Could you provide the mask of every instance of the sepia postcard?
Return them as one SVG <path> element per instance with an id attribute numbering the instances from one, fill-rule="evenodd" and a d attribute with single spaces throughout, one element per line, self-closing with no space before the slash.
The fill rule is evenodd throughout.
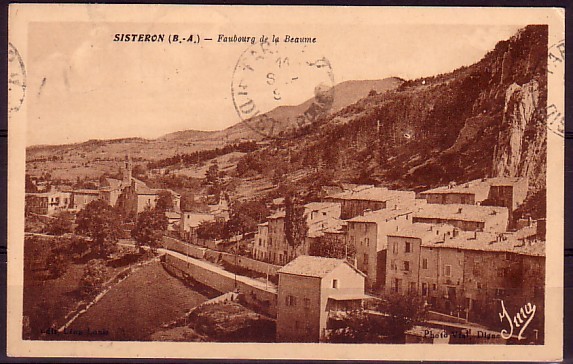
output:
<path id="1" fill-rule="evenodd" d="M 12 4 L 9 8 L 8 302 L 7 355 L 22 357 L 306 359 L 560 361 L 563 351 L 564 11 L 557 8 L 499 8 L 395 7 Z"/>

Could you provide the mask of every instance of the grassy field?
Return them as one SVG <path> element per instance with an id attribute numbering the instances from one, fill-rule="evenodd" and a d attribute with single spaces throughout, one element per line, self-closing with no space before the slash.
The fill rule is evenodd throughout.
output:
<path id="1" fill-rule="evenodd" d="M 137 271 L 115 287 L 97 303 L 71 325 L 70 329 L 84 332 L 97 330 L 108 331 L 102 335 L 66 335 L 65 340 L 107 340 L 134 341 L 149 340 L 150 335 L 160 330 L 162 324 L 170 322 L 180 317 L 190 309 L 208 299 L 186 286 L 176 278 L 170 275 L 164 270 L 159 262 L 154 262 Z"/>
<path id="2" fill-rule="evenodd" d="M 25 273 L 24 296 L 23 295 L 24 303 L 23 312 L 24 316 L 29 318 L 30 338 L 35 339 L 41 337 L 41 331 L 51 328 L 57 329 L 60 325 L 64 323 L 64 318 L 67 313 L 74 309 L 80 300 L 78 290 L 78 284 L 83 272 L 83 265 L 73 264 L 68 267 L 66 274 L 56 279 L 48 280 L 35 280 Z M 23 336 L 26 337 L 26 331 Z"/>
<path id="3" fill-rule="evenodd" d="M 29 321 L 28 328 L 24 328 L 24 338 L 38 339 L 43 337 L 41 332 L 50 329 L 57 329 L 67 321 L 66 316 L 69 312 L 73 311 L 82 299 L 79 289 L 79 283 L 84 271 L 86 261 L 80 261 L 70 262 L 62 276 L 54 279 L 47 279 L 42 273 L 37 271 L 38 267 L 33 264 L 32 260 L 39 258 L 43 254 L 48 254 L 50 246 L 55 244 L 54 239 L 37 238 L 39 239 L 26 239 L 25 244 L 24 284 L 23 299 L 23 313 L 25 321 Z M 126 266 L 108 267 L 105 272 L 106 279 L 110 278 L 126 268 Z"/>

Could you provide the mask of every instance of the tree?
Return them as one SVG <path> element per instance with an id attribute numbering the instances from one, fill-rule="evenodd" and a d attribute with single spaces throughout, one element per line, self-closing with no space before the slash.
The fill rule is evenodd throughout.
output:
<path id="1" fill-rule="evenodd" d="M 319 237 L 312 241 L 309 247 L 309 255 L 327 257 L 340 259 L 344 259 L 348 257 L 352 257 L 355 255 L 356 251 L 355 247 L 351 244 L 347 245 L 343 240 L 328 236 L 324 235 Z"/>
<path id="2" fill-rule="evenodd" d="M 199 224 L 196 231 L 198 238 L 203 239 L 209 240 L 228 239 L 230 236 L 227 224 L 221 221 L 204 221 Z"/>
<path id="3" fill-rule="evenodd" d="M 105 262 L 100 259 L 91 259 L 85 267 L 83 274 L 80 280 L 80 290 L 83 296 L 88 296 L 92 295 L 100 289 L 105 282 L 106 272 Z"/>
<path id="4" fill-rule="evenodd" d="M 156 205 L 156 209 L 160 211 L 169 211 L 173 210 L 174 206 L 173 196 L 172 195 L 169 191 L 163 190 L 161 191 L 160 191 L 158 199 Z"/>
<path id="5" fill-rule="evenodd" d="M 339 327 L 332 330 L 327 336 L 327 341 L 333 343 L 381 343 L 384 339 L 383 331 L 382 329 L 385 325 L 382 316 L 371 314 L 362 309 L 359 309 L 341 314 L 340 320 L 337 325 Z"/>
<path id="6" fill-rule="evenodd" d="M 120 214 L 111 206 L 102 200 L 94 200 L 87 205 L 77 214 L 76 221 L 76 233 L 86 235 L 92 239 L 93 246 L 92 251 L 102 257 L 107 256 L 115 247 L 114 243 L 122 236 L 122 230 L 120 226 Z"/>
<path id="7" fill-rule="evenodd" d="M 145 210 L 138 214 L 136 225 L 131 232 L 132 237 L 135 239 L 138 246 L 141 251 L 143 246 L 148 246 L 154 251 L 156 250 L 168 226 L 168 220 L 164 212 L 158 209 L 154 209 L 152 210 Z"/>
<path id="8" fill-rule="evenodd" d="M 146 167 L 144 165 L 138 164 L 134 166 L 132 170 L 132 175 L 137 178 L 139 178 L 146 175 L 147 171 Z"/>
<path id="9" fill-rule="evenodd" d="M 89 244 L 84 238 L 79 236 L 73 235 L 70 239 L 70 241 L 68 251 L 73 259 L 78 259 L 84 256 L 89 250 Z"/>
<path id="10" fill-rule="evenodd" d="M 219 170 L 218 166 L 215 162 L 214 164 L 211 164 L 206 172 L 206 183 L 209 184 L 215 185 L 219 183 Z"/>
<path id="11" fill-rule="evenodd" d="M 341 315 L 339 322 L 336 329 L 332 330 L 328 336 L 327 340 L 331 342 L 342 343 L 404 343 L 404 333 L 417 324 L 422 324 L 426 319 L 427 312 L 426 307 L 422 299 L 417 296 L 396 294 L 388 297 L 375 303 L 371 310 L 360 309 L 351 311 Z"/>
<path id="12" fill-rule="evenodd" d="M 386 297 L 378 303 L 376 310 L 387 314 L 386 326 L 384 329 L 385 334 L 392 338 L 401 339 L 406 331 L 410 329 L 416 324 L 422 323 L 426 320 L 427 312 L 427 308 L 423 299 L 416 295 L 406 295 L 394 294 Z"/>
<path id="13" fill-rule="evenodd" d="M 263 202 L 255 200 L 241 202 L 239 201 L 234 202 L 231 206 L 230 218 L 228 222 L 228 230 L 233 233 L 239 233 L 244 234 L 244 233 L 256 231 L 258 223 L 262 222 L 270 214 L 268 207 Z"/>
<path id="14" fill-rule="evenodd" d="M 207 204 L 201 201 L 196 201 L 193 194 L 189 193 L 184 193 L 181 198 L 180 205 L 182 211 L 189 211 L 196 212 L 205 213 L 209 212 L 209 208 Z"/>
<path id="15" fill-rule="evenodd" d="M 49 254 L 47 258 L 47 269 L 49 273 L 51 278 L 57 278 L 61 276 L 66 272 L 69 262 L 66 258 L 65 253 L 57 249 L 52 249 Z"/>
<path id="16" fill-rule="evenodd" d="M 73 216 L 70 212 L 64 211 L 58 214 L 55 218 L 50 221 L 46 229 L 47 233 L 53 235 L 61 235 L 73 232 Z"/>
<path id="17" fill-rule="evenodd" d="M 308 227 L 304 211 L 304 207 L 298 202 L 298 198 L 293 194 L 288 193 L 285 199 L 285 232 L 287 243 L 294 249 L 303 244 L 308 231 Z"/>
<path id="18" fill-rule="evenodd" d="M 29 174 L 26 174 L 25 177 L 25 192 L 30 193 L 32 193 L 37 192 L 37 188 Z"/>

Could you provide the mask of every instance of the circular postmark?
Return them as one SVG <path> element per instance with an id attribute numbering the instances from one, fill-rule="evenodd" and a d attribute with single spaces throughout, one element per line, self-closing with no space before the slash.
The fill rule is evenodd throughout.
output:
<path id="1" fill-rule="evenodd" d="M 24 101 L 26 89 L 26 73 L 24 63 L 17 49 L 10 43 L 8 43 L 8 113 L 9 117 L 13 112 L 19 111 Z"/>
<path id="2" fill-rule="evenodd" d="M 311 124 L 330 111 L 334 101 L 334 77 L 332 67 L 329 60 L 309 47 L 303 46 L 284 45 L 265 41 L 251 46 L 242 53 L 235 66 L 231 86 L 232 99 L 236 112 L 244 123 L 257 133 L 267 138 L 284 138 L 292 132 Z"/>
<path id="3" fill-rule="evenodd" d="M 565 44 L 564 40 L 562 40 L 548 48 L 548 61 L 547 65 L 548 81 L 548 88 L 554 87 L 559 90 L 563 87 L 564 83 Z M 548 97 L 546 115 L 547 113 L 547 125 L 548 129 L 560 137 L 564 137 L 565 130 L 564 109 L 563 99 L 560 94 L 550 100 Z"/>

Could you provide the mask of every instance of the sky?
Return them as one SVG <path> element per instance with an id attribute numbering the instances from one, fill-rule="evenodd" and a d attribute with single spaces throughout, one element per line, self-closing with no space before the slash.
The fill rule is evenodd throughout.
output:
<path id="1" fill-rule="evenodd" d="M 469 65 L 479 60 L 501 40 L 509 39 L 521 26 L 437 25 L 368 25 L 315 23 L 296 28 L 305 31 L 293 32 L 293 24 L 246 23 L 238 25 L 234 22 L 190 24 L 83 22 L 30 23 L 26 69 L 27 75 L 28 145 L 73 143 L 87 140 L 132 137 L 156 138 L 168 133 L 183 130 L 220 130 L 241 121 L 234 106 L 231 91 L 235 66 L 248 45 L 240 44 L 201 43 L 197 45 L 173 45 L 166 43 L 124 43 L 112 41 L 115 33 L 197 34 L 217 38 L 218 34 L 233 35 L 274 35 L 311 36 L 317 38 L 317 43 L 304 47 L 308 52 L 326 57 L 330 62 L 335 84 L 349 80 L 370 80 L 396 76 L 409 79 L 449 72 L 463 65 Z M 280 102 L 287 104 L 298 104 L 311 97 L 315 85 L 309 83 L 302 86 Z M 299 43 L 282 46 L 294 59 L 303 49 Z"/>

